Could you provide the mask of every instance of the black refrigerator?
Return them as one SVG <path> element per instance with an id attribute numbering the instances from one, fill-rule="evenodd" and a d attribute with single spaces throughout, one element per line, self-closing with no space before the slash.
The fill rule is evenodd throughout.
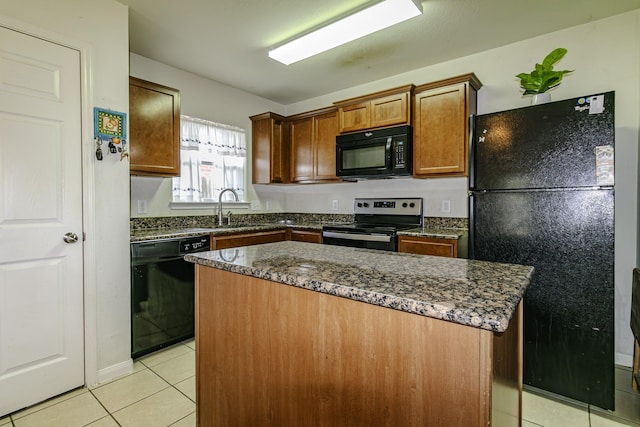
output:
<path id="1" fill-rule="evenodd" d="M 524 384 L 607 409 L 614 408 L 614 92 L 599 94 L 474 117 L 471 157 L 469 210 L 470 226 L 470 258 L 535 266 L 534 275 L 524 298 Z"/>

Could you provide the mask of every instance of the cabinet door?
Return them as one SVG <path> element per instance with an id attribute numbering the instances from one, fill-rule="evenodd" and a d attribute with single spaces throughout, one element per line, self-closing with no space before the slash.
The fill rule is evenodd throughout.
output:
<path id="1" fill-rule="evenodd" d="M 408 124 L 410 115 L 408 110 L 409 102 L 409 93 L 401 93 L 375 99 L 371 101 L 370 111 L 371 117 L 371 127 L 380 127 L 405 124 Z"/>
<path id="2" fill-rule="evenodd" d="M 448 239 L 417 237 L 399 236 L 398 243 L 398 251 L 402 252 L 425 255 L 452 257 L 457 257 L 457 240 Z"/>
<path id="3" fill-rule="evenodd" d="M 415 106 L 416 110 L 414 128 L 414 176 L 463 175 L 468 175 L 468 149 L 467 83 L 462 83 L 418 93 L 415 97 Z"/>
<path id="4" fill-rule="evenodd" d="M 290 127 L 291 170 L 291 182 L 312 181 L 314 178 L 313 168 L 314 164 L 313 141 L 312 135 L 313 129 L 313 124 L 312 117 L 291 122 Z"/>
<path id="5" fill-rule="evenodd" d="M 289 172 L 289 153 L 287 145 L 287 134 L 288 128 L 284 120 L 273 120 L 271 130 L 271 166 L 270 179 L 272 183 L 284 183 L 288 182 Z"/>
<path id="6" fill-rule="evenodd" d="M 257 120 L 252 120 L 252 182 L 255 184 L 266 184 L 271 183 L 271 169 L 272 133 L 271 131 L 273 119 L 268 118 Z"/>
<path id="7" fill-rule="evenodd" d="M 338 112 L 339 118 L 339 130 L 341 133 L 367 129 L 370 127 L 370 102 L 363 102 L 360 103 L 339 108 Z"/>
<path id="8" fill-rule="evenodd" d="M 180 172 L 180 154 L 179 150 L 180 128 L 180 96 L 177 90 L 135 78 L 130 76 L 129 94 L 130 146 L 130 170 L 132 175 L 179 176 Z"/>
<path id="9" fill-rule="evenodd" d="M 289 179 L 289 154 L 287 142 L 287 135 L 288 127 L 285 119 L 272 113 L 266 113 L 261 115 L 251 117 L 252 123 L 252 182 L 255 184 L 286 183 Z"/>
<path id="10" fill-rule="evenodd" d="M 314 117 L 315 166 L 315 180 L 337 180 L 336 173 L 336 136 L 338 132 L 337 112 L 332 112 Z"/>

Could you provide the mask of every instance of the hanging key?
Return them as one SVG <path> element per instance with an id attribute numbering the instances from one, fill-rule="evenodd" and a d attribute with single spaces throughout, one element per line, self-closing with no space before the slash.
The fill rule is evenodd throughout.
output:
<path id="1" fill-rule="evenodd" d="M 96 153 L 96 157 L 98 161 L 104 160 L 103 159 L 103 153 L 101 149 L 102 141 L 100 138 L 96 138 L 95 141 L 95 142 L 97 146 Z"/>

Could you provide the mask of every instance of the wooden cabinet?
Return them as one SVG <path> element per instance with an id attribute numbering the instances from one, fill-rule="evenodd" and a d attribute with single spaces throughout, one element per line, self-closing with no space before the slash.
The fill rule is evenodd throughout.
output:
<path id="1" fill-rule="evenodd" d="M 196 352 L 197 426 L 273 425 L 282 426 L 521 426 L 522 352 L 522 305 L 513 315 L 505 332 L 501 333 L 401 311 L 197 264 L 196 283 Z"/>
<path id="2" fill-rule="evenodd" d="M 458 240 L 454 239 L 433 238 L 425 237 L 402 236 L 398 236 L 398 251 L 402 252 L 425 255 L 452 257 L 458 257 Z"/>
<path id="3" fill-rule="evenodd" d="M 322 233 L 319 231 L 308 230 L 296 229 L 288 229 L 288 240 L 294 241 L 298 241 L 312 243 L 322 243 Z"/>
<path id="4" fill-rule="evenodd" d="M 180 176 L 180 95 L 178 90 L 136 78 L 130 76 L 129 85 L 129 110 L 130 132 L 129 142 L 130 160 L 130 171 L 132 175 L 163 176 Z"/>
<path id="5" fill-rule="evenodd" d="M 386 127 L 397 125 L 411 124 L 411 106 L 410 97 L 414 88 L 413 84 L 400 87 L 334 103 L 338 108 L 338 118 L 339 132 L 342 133 L 358 131 L 375 128 Z"/>
<path id="6" fill-rule="evenodd" d="M 314 160 L 313 149 L 313 121 L 310 117 L 290 121 L 290 128 L 291 169 L 290 174 L 292 182 L 297 182 L 312 181 L 314 176 L 313 169 Z"/>
<path id="7" fill-rule="evenodd" d="M 468 176 L 468 159 L 470 124 L 470 115 L 476 114 L 476 92 L 482 85 L 475 75 L 471 73 L 441 81 L 427 84 L 416 87 L 414 98 L 414 129 L 413 142 L 414 158 L 413 177 Z"/>
<path id="8" fill-rule="evenodd" d="M 336 155 L 335 151 L 337 130 L 337 120 L 336 109 L 332 107 L 327 109 L 318 110 L 290 117 L 290 134 L 289 132 L 291 162 L 290 177 L 291 182 L 304 183 L 302 182 L 335 181 L 340 180 L 335 176 L 336 162 Z"/>
<path id="9" fill-rule="evenodd" d="M 211 237 L 211 250 L 214 250 L 254 245 L 282 241 L 286 240 L 287 234 L 287 230 L 281 230 L 268 231 L 260 232 L 256 232 L 237 234 L 214 236 Z"/>
<path id="10" fill-rule="evenodd" d="M 252 183 L 257 184 L 282 183 L 289 182 L 288 122 L 285 117 L 270 112 L 250 117 L 252 124 Z"/>

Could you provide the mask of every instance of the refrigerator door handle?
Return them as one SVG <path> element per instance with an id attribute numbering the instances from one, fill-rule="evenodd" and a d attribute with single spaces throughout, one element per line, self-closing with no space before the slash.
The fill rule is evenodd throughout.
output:
<path id="1" fill-rule="evenodd" d="M 469 196 L 468 201 L 469 205 L 468 210 L 469 219 L 468 240 L 468 258 L 473 260 L 475 257 L 474 248 L 475 238 L 474 219 L 475 221 L 474 208 L 475 196 L 475 192 L 469 190 L 468 194 Z"/>
<path id="2" fill-rule="evenodd" d="M 474 139 L 475 133 L 475 117 L 477 117 L 473 114 L 469 116 L 469 171 L 469 188 L 474 190 L 475 186 L 475 143 Z"/>

